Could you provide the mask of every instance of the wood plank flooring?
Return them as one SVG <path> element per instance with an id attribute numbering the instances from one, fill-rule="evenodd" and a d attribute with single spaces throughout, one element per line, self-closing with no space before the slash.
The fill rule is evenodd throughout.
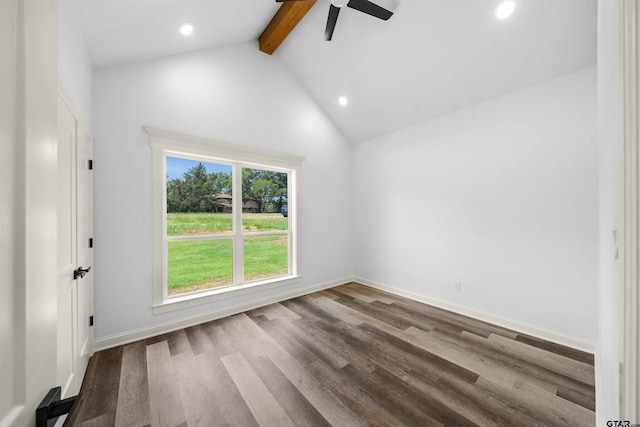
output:
<path id="1" fill-rule="evenodd" d="M 79 398 L 65 425 L 80 426 L 367 426 L 595 426 L 594 356 L 353 283 L 275 304 L 230 317 L 96 353 L 90 361 Z"/>

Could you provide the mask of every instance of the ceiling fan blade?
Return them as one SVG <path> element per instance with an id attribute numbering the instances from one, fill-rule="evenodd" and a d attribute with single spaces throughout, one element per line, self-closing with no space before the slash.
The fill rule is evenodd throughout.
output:
<path id="1" fill-rule="evenodd" d="M 336 24 L 340 10 L 340 8 L 335 6 L 332 3 L 330 6 L 325 33 L 325 41 L 331 41 L 332 37 Z"/>
<path id="2" fill-rule="evenodd" d="M 347 5 L 349 7 L 378 18 L 384 20 L 388 20 L 394 13 L 367 0 L 350 0 Z"/>

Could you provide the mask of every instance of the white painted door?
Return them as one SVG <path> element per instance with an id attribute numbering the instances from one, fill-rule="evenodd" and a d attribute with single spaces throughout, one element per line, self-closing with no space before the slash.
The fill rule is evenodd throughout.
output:
<path id="1" fill-rule="evenodd" d="M 89 269 L 93 266 L 92 233 L 92 173 L 89 167 L 92 151 L 91 139 L 87 130 L 83 128 L 63 99 L 59 96 L 58 103 L 58 269 L 57 285 L 58 289 L 58 367 L 58 382 L 62 386 L 63 398 L 77 394 L 92 350 L 92 330 L 89 323 L 93 310 L 93 272 Z"/>

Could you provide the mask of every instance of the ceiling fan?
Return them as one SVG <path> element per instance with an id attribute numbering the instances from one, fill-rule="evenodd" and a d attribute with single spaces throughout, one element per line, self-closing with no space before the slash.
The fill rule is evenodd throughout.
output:
<path id="1" fill-rule="evenodd" d="M 330 41 L 332 37 L 341 8 L 346 6 L 383 20 L 388 20 L 393 14 L 392 12 L 367 0 L 331 0 L 331 2 L 325 32 L 325 40 Z M 276 0 L 277 2 L 290 1 L 307 1 L 305 0 Z"/>

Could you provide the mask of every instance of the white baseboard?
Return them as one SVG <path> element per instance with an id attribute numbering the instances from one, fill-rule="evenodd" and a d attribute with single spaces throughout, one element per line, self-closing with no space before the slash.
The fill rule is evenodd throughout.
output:
<path id="1" fill-rule="evenodd" d="M 593 354 L 595 353 L 595 344 L 517 321 L 493 315 L 462 306 L 453 304 L 416 293 L 400 289 L 378 282 L 361 277 L 345 277 L 328 282 L 313 285 L 242 304 L 218 310 L 202 315 L 185 318 L 169 322 L 128 331 L 96 339 L 94 345 L 95 351 L 99 351 L 188 327 L 240 313 L 278 302 L 337 286 L 354 281 L 387 292 L 483 321 L 521 333 Z"/>
<path id="2" fill-rule="evenodd" d="M 353 280 L 364 285 L 427 304 L 483 321 L 520 333 L 529 335 L 534 337 L 593 354 L 595 351 L 595 344 L 528 324 L 478 311 L 464 306 L 453 304 L 423 295 L 389 286 L 375 281 L 360 277 L 355 277 Z"/>
<path id="3" fill-rule="evenodd" d="M 201 315 L 189 317 L 155 325 L 122 332 L 117 334 L 101 337 L 96 339 L 94 345 L 94 351 L 99 351 L 163 334 L 184 328 L 229 316 L 247 311 L 271 304 L 344 284 L 353 281 L 353 277 L 346 277 L 328 282 L 309 286 L 278 294 L 265 298 L 221 309 Z"/>

